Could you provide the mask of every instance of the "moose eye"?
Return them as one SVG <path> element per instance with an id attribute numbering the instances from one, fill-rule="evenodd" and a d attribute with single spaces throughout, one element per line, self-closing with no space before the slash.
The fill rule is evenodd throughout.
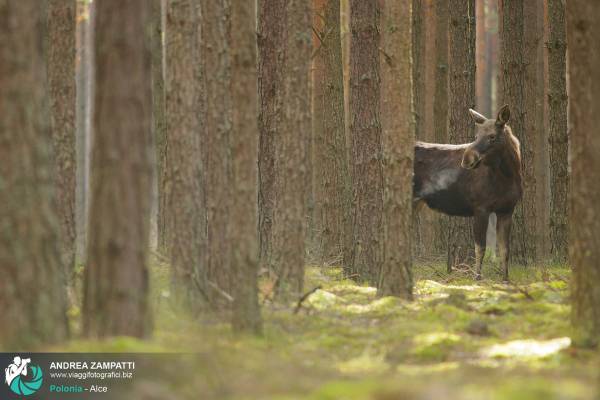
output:
<path id="1" fill-rule="evenodd" d="M 492 142 L 496 140 L 496 135 L 490 135 L 488 136 L 489 140 L 490 141 Z"/>

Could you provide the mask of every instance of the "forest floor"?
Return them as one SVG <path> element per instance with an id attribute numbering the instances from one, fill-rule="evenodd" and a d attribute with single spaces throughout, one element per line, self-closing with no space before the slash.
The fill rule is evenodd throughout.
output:
<path id="1" fill-rule="evenodd" d="M 169 267 L 158 263 L 153 268 L 153 294 L 155 302 L 155 334 L 149 342 L 120 338 L 104 342 L 73 342 L 63 351 L 152 352 L 170 352 L 193 353 L 183 368 L 162 374 L 164 384 L 152 379 L 138 381 L 130 398 L 159 399 L 261 399 L 361 400 L 432 399 L 595 399 L 600 393 L 600 361 L 596 353 L 571 346 L 569 332 L 568 268 L 559 266 L 543 268 L 512 268 L 510 285 L 500 283 L 500 276 L 492 272 L 483 281 L 475 282 L 466 273 L 456 272 L 448 276 L 442 266 L 419 266 L 415 272 L 415 301 L 409 302 L 390 297 L 378 298 L 374 288 L 358 285 L 342 278 L 340 269 L 331 267 L 307 269 L 306 289 L 321 287 L 306 299 L 297 311 L 297 303 L 286 307 L 263 304 L 264 338 L 235 338 L 226 323 L 209 320 L 197 321 L 173 310 L 169 302 Z"/>

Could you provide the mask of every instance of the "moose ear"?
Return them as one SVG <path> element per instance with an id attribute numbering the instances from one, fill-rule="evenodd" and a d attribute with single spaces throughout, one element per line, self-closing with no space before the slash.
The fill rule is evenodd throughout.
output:
<path id="1" fill-rule="evenodd" d="M 487 119 L 486 117 L 476 111 L 472 109 L 469 109 L 469 112 L 475 123 L 479 124 L 483 124 Z"/>
<path id="2" fill-rule="evenodd" d="M 496 125 L 504 125 L 509 121 L 510 117 L 510 109 L 508 105 L 504 105 L 499 111 L 497 116 Z"/>

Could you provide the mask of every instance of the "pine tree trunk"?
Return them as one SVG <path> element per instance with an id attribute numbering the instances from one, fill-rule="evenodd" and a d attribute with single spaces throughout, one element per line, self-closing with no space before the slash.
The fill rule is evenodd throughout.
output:
<path id="1" fill-rule="evenodd" d="M 272 266 L 271 260 L 273 215 L 275 204 L 275 136 L 281 128 L 283 113 L 282 97 L 283 93 L 283 68 L 286 56 L 285 43 L 287 32 L 285 3 L 277 0 L 258 0 L 258 82 L 259 104 L 259 157 L 258 161 L 259 175 L 258 191 L 260 258 L 262 268 L 268 268 Z"/>
<path id="2" fill-rule="evenodd" d="M 308 236 L 310 237 L 308 251 L 312 253 L 314 259 L 321 263 L 326 262 L 325 249 L 325 237 L 328 233 L 323 206 L 327 200 L 324 183 L 325 179 L 322 174 L 328 150 L 325 146 L 325 130 L 324 123 L 325 113 L 323 106 L 326 102 L 326 87 L 324 86 L 326 49 L 323 40 L 332 33 L 325 29 L 325 10 L 328 0 L 312 0 L 312 40 L 311 73 L 311 128 L 310 142 L 312 151 L 310 155 L 312 166 L 310 173 L 311 187 L 307 192 L 312 192 L 313 204 L 309 203 L 309 217 L 307 226 Z"/>
<path id="3" fill-rule="evenodd" d="M 163 153 L 162 174 L 168 184 L 168 189 L 163 194 L 164 231 L 165 235 L 163 245 L 167 250 L 171 260 L 173 293 L 178 300 L 191 311 L 197 312 L 208 298 L 207 274 L 204 256 L 206 252 L 206 213 L 202 184 L 202 156 L 200 144 L 202 134 L 205 130 L 203 61 L 201 44 L 198 38 L 200 34 L 200 8 L 195 0 L 168 0 L 166 9 L 167 19 L 165 40 L 166 48 L 166 102 L 166 122 Z"/>
<path id="4" fill-rule="evenodd" d="M 523 24 L 523 52 L 524 74 L 525 74 L 523 91 L 524 111 L 523 131 L 517 133 L 521 144 L 522 166 L 524 182 L 524 192 L 521 204 L 524 220 L 522 244 L 522 254 L 525 262 L 538 261 L 543 257 L 541 251 L 548 229 L 543 224 L 543 213 L 547 196 L 540 197 L 543 179 L 547 176 L 547 166 L 542 165 L 539 161 L 544 150 L 542 146 L 544 139 L 543 120 L 538 118 L 544 114 L 543 97 L 539 98 L 539 87 L 543 85 L 544 80 L 543 71 L 538 67 L 543 66 L 543 58 L 540 59 L 539 46 L 543 41 L 543 26 L 539 24 L 538 14 L 543 15 L 543 8 L 540 8 L 539 0 L 523 2 L 523 19 L 529 23 Z"/>
<path id="5" fill-rule="evenodd" d="M 0 264 L 4 273 L 0 283 L 0 348 L 15 350 L 24 350 L 43 344 L 59 342 L 67 338 L 66 298 L 62 278 L 64 267 L 60 252 L 60 220 L 55 206 L 52 152 L 46 94 L 44 88 L 46 80 L 46 69 L 43 51 L 45 16 L 37 1 L 23 1 L 0 4 L 0 107 L 2 114 L 0 121 L 0 182 L 0 219 L 2 226 L 0 237 Z"/>
<path id="6" fill-rule="evenodd" d="M 234 331 L 260 334 L 262 330 L 262 323 L 258 301 L 257 279 L 258 275 L 258 242 L 257 219 L 257 179 L 258 135 L 256 76 L 256 11 L 254 2 L 232 2 L 232 9 L 232 48 L 232 80 L 233 132 L 231 140 L 232 162 L 232 177 L 233 197 L 230 222 L 232 247 L 232 266 L 234 285 L 233 319 L 232 323 Z"/>
<path id="7" fill-rule="evenodd" d="M 76 136 L 75 140 L 76 152 L 76 207 L 75 211 L 76 229 L 76 263 L 85 265 L 87 234 L 87 227 L 89 183 L 89 147 L 91 119 L 92 86 L 93 38 L 94 3 L 77 2 L 77 56 L 78 60 L 76 64 Z"/>
<path id="8" fill-rule="evenodd" d="M 351 30 L 350 101 L 351 122 L 353 199 L 354 207 L 353 218 L 353 249 L 348 266 L 351 275 L 376 285 L 383 258 L 382 221 L 383 197 L 382 142 L 382 135 L 380 119 L 380 77 L 379 54 L 380 39 L 379 28 L 379 6 L 377 2 L 368 2 L 361 0 L 351 0 L 350 5 L 351 12 L 350 21 Z"/>
<path id="9" fill-rule="evenodd" d="M 536 113 L 534 118 L 537 129 L 537 134 L 535 140 L 535 163 L 534 167 L 536 191 L 535 204 L 535 217 L 536 257 L 538 262 L 545 262 L 549 260 L 551 254 L 550 209 L 551 198 L 550 185 L 549 139 L 548 108 L 547 96 L 548 90 L 548 80 L 547 47 L 548 35 L 546 27 L 547 13 L 546 0 L 536 0 L 536 19 L 537 25 L 536 58 L 537 82 L 535 96 Z"/>
<path id="10" fill-rule="evenodd" d="M 420 133 L 417 132 L 417 139 L 427 142 L 435 142 L 436 138 L 434 126 L 435 122 L 434 108 L 437 70 L 436 61 L 436 36 L 437 30 L 436 23 L 435 0 L 420 0 L 422 17 L 420 19 L 422 26 L 420 27 L 423 37 L 420 44 L 422 48 L 421 53 L 422 61 L 420 77 L 423 81 L 421 89 L 422 104 Z M 437 229 L 443 216 L 426 207 L 420 207 L 418 211 L 413 214 L 413 229 L 415 233 L 415 240 L 413 240 L 414 258 L 420 258 L 430 261 L 436 252 L 432 245 L 435 241 Z M 418 84 L 413 79 L 413 103 L 416 108 L 417 96 L 416 92 Z M 413 28 L 418 29 L 415 25 L 415 17 L 413 11 Z M 414 68 L 415 64 L 413 59 L 413 76 L 415 76 Z M 417 51 L 413 49 L 413 54 Z"/>
<path id="11" fill-rule="evenodd" d="M 156 158 L 155 185 L 157 186 L 156 229 L 157 248 L 164 251 L 167 241 L 167 231 L 166 212 L 167 204 L 166 200 L 169 196 L 169 191 L 170 187 L 166 170 L 166 154 L 167 150 L 166 143 L 166 122 L 164 68 L 163 23 L 163 4 L 164 0 L 152 0 L 152 40 L 151 44 L 152 58 L 152 92 L 153 114 L 153 138 L 156 151 L 155 160 Z"/>
<path id="12" fill-rule="evenodd" d="M 97 4 L 97 26 L 95 42 L 96 57 L 94 129 L 95 133 L 92 160 L 92 177 L 89 231 L 88 262 L 85 271 L 83 318 L 84 334 L 89 337 L 101 337 L 121 335 L 144 337 L 150 333 L 150 310 L 148 298 L 148 270 L 147 261 L 152 169 L 150 164 L 151 144 L 151 62 L 147 34 L 150 21 L 150 10 L 145 0 L 120 1 L 104 0 Z"/>
<path id="13" fill-rule="evenodd" d="M 477 0 L 476 3 L 476 64 L 476 106 L 478 111 L 489 118 L 491 115 L 491 111 L 489 105 L 489 96 L 491 92 L 489 89 L 488 73 L 487 69 L 488 65 L 486 61 L 487 51 L 489 44 L 487 40 L 486 29 L 486 15 L 485 10 L 486 0 Z"/>
<path id="14" fill-rule="evenodd" d="M 500 104 L 508 104 L 512 110 L 510 123 L 513 133 L 521 143 L 522 166 L 527 167 L 523 170 L 524 192 L 523 199 L 515 209 L 511 239 L 511 258 L 520 263 L 526 263 L 534 254 L 535 241 L 530 230 L 531 224 L 532 189 L 530 185 L 533 178 L 533 167 L 530 163 L 531 158 L 531 141 L 527 136 L 525 122 L 526 103 L 525 98 L 527 73 L 524 53 L 525 49 L 524 12 L 523 2 L 516 0 L 503 0 L 500 4 L 500 51 L 501 55 L 500 72 Z"/>
<path id="15" fill-rule="evenodd" d="M 316 51 L 314 68 L 322 67 L 322 73 L 313 72 L 313 92 L 321 94 L 313 97 L 316 101 L 313 105 L 313 117 L 320 114 L 320 118 L 314 118 L 313 123 L 320 120 L 322 125 L 314 125 L 315 142 L 314 153 L 315 157 L 314 174 L 316 186 L 315 197 L 319 192 L 321 217 L 316 219 L 321 224 L 323 260 L 328 261 L 339 260 L 343 245 L 345 220 L 348 216 L 348 177 L 345 134 L 344 111 L 344 98 L 341 39 L 340 32 L 340 0 L 327 0 L 321 4 L 321 9 L 314 9 L 318 19 L 323 18 L 323 24 L 320 30 L 320 46 Z"/>
<path id="16" fill-rule="evenodd" d="M 473 141 L 474 135 L 474 123 L 468 115 L 468 108 L 474 108 L 475 100 L 475 0 L 450 0 L 449 5 L 449 84 L 448 95 L 449 103 L 448 107 L 449 119 L 448 131 L 450 143 L 459 144 Z M 472 259 L 473 255 L 472 223 L 470 218 L 451 218 L 448 224 L 447 237 L 448 244 L 447 249 L 448 253 L 447 264 L 449 270 L 455 265 L 467 263 Z"/>
<path id="17" fill-rule="evenodd" d="M 76 0 L 49 0 L 47 6 L 47 35 L 48 63 L 47 68 L 50 102 L 51 127 L 55 162 L 58 212 L 61 224 L 62 253 L 64 260 L 64 281 L 69 289 L 71 301 L 75 301 L 72 290 L 75 261 L 75 249 L 76 227 L 75 221 L 76 173 L 75 122 L 76 94 L 75 70 L 76 56 Z"/>
<path id="18" fill-rule="evenodd" d="M 344 96 L 344 123 L 345 127 L 344 138 L 345 142 L 346 174 L 346 178 L 344 202 L 344 228 L 342 252 L 342 266 L 348 272 L 354 245 L 353 220 L 353 197 L 352 164 L 350 160 L 352 156 L 352 145 L 350 123 L 351 119 L 350 106 L 350 52 L 351 42 L 350 19 L 350 0 L 340 0 L 340 10 L 341 14 L 340 21 L 341 25 L 342 57 L 343 88 Z"/>
<path id="19" fill-rule="evenodd" d="M 435 35 L 435 82 L 433 112 L 434 116 L 433 131 L 434 131 L 433 142 L 440 143 L 447 143 L 449 139 L 448 134 L 448 59 L 449 5 L 448 0 L 435 0 L 435 24 L 436 28 Z M 446 254 L 448 247 L 448 240 L 447 234 L 449 221 L 449 217 L 445 216 L 439 216 L 435 225 L 434 253 L 439 254 Z"/>
<path id="20" fill-rule="evenodd" d="M 231 99 L 229 85 L 231 77 L 231 66 L 229 50 L 230 42 L 230 2 L 226 1 L 202 0 L 202 38 L 204 57 L 205 76 L 211 78 L 206 80 L 206 125 L 201 142 L 204 152 L 203 156 L 204 164 L 203 168 L 207 213 L 207 276 L 210 287 L 216 288 L 210 296 L 220 304 L 223 297 L 219 294 L 223 291 L 233 296 L 231 285 L 230 264 L 231 244 L 228 234 L 228 220 L 231 203 L 230 188 L 230 146 L 232 122 L 231 117 Z"/>
<path id="21" fill-rule="evenodd" d="M 600 137 L 597 130 L 600 125 L 600 115 L 597 110 L 600 103 L 600 50 L 597 45 L 597 41 L 600 36 L 600 3 L 581 0 L 571 0 L 566 3 L 568 52 L 569 62 L 569 87 L 571 99 L 569 103 L 569 119 L 571 146 L 571 168 L 570 221 L 569 254 L 570 262 L 573 268 L 572 285 L 572 319 L 576 330 L 574 338 L 578 345 L 600 345 L 600 265 L 600 226 L 597 221 L 600 214 L 600 187 L 599 183 L 600 163 Z"/>
<path id="22" fill-rule="evenodd" d="M 551 232 L 551 249 L 552 257 L 557 261 L 564 261 L 567 255 L 568 241 L 568 201 L 569 181 L 568 164 L 569 142 L 567 122 L 567 109 L 568 101 L 566 86 L 566 56 L 565 9 L 564 0 L 548 0 L 549 32 L 549 38 L 547 46 L 548 52 L 548 74 L 549 130 L 551 197 L 550 226 Z"/>
<path id="23" fill-rule="evenodd" d="M 378 295 L 393 295 L 408 299 L 412 299 L 412 187 L 415 123 L 413 118 L 411 56 L 411 3 L 388 0 L 383 3 L 381 26 L 381 45 L 382 51 L 380 57 L 381 79 L 381 122 L 383 145 L 384 199 L 383 203 L 384 217 L 383 235 L 384 257 L 378 281 Z"/>
<path id="24" fill-rule="evenodd" d="M 412 55 L 412 64 L 413 98 L 414 107 L 416 139 L 424 140 L 425 133 L 423 127 L 423 122 L 425 111 L 425 77 L 424 71 L 426 66 L 424 58 L 426 33 L 425 20 L 424 0 L 412 0 L 412 21 L 411 38 L 412 44 L 411 49 Z"/>
<path id="25" fill-rule="evenodd" d="M 311 45 L 311 35 L 310 0 L 289 0 L 287 7 L 287 15 L 286 58 L 284 66 L 283 83 L 284 94 L 282 123 L 275 139 L 275 181 L 276 199 L 273 228 L 273 263 L 278 271 L 277 294 L 279 298 L 298 298 L 303 292 L 305 246 L 304 242 L 306 206 L 305 202 L 306 178 L 306 136 L 310 129 L 309 76 Z"/>

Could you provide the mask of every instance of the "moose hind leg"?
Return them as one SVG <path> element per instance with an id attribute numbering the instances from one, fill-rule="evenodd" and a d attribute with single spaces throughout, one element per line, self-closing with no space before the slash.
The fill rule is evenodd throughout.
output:
<path id="1" fill-rule="evenodd" d="M 503 280 L 508 283 L 509 277 L 509 266 L 510 244 L 510 235 L 512 220 L 512 213 L 507 214 L 497 215 L 497 238 L 499 254 L 499 258 L 501 266 L 503 273 Z"/>
<path id="2" fill-rule="evenodd" d="M 487 230 L 489 218 L 489 214 L 481 214 L 475 216 L 474 222 L 474 226 L 475 252 L 476 275 L 475 279 L 479 281 L 482 277 L 482 265 L 485 254 L 486 248 L 486 242 Z"/>

